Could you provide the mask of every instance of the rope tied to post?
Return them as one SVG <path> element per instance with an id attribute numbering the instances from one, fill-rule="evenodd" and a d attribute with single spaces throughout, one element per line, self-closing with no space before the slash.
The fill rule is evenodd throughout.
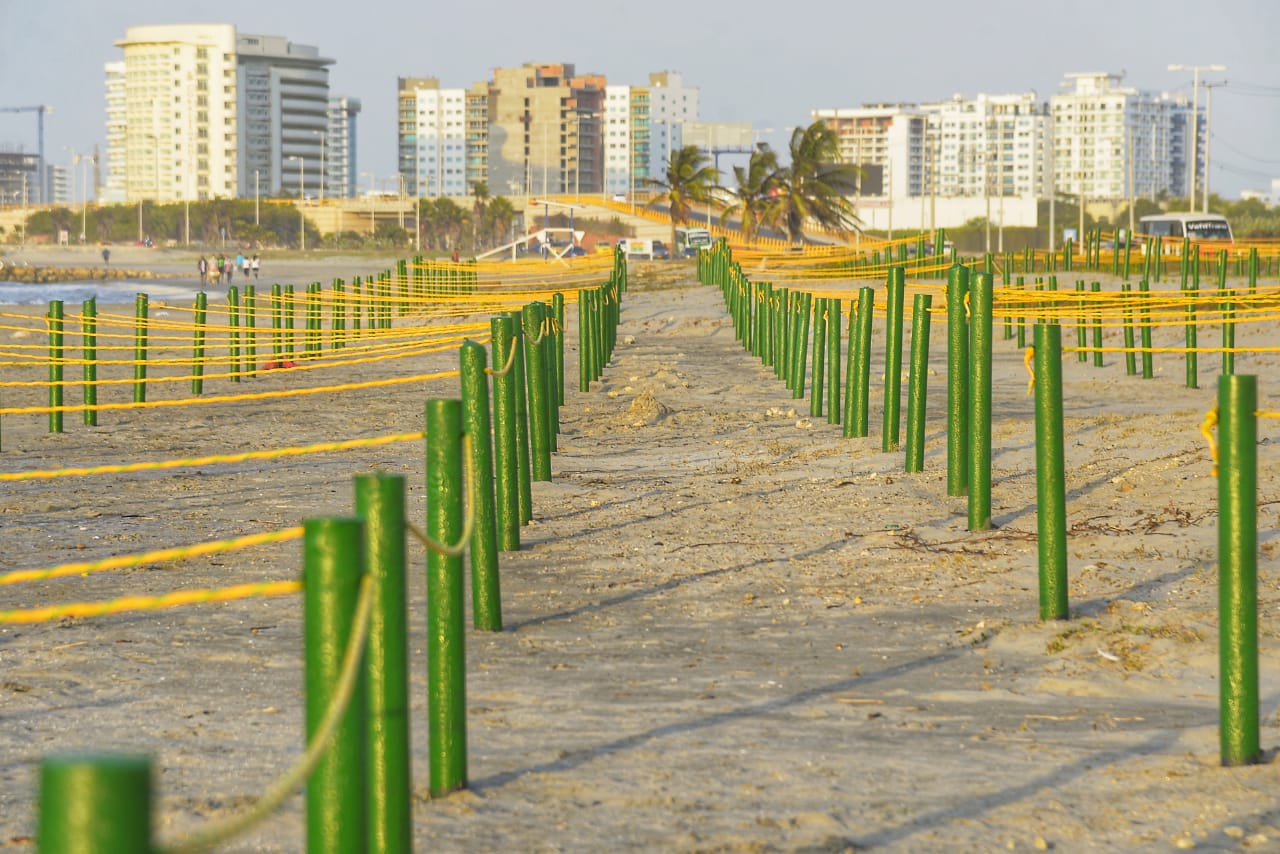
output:
<path id="1" fill-rule="evenodd" d="M 462 532 L 457 545 L 447 545 L 438 542 L 425 532 L 407 521 L 404 526 L 412 535 L 431 551 L 447 557 L 461 557 L 464 553 L 467 544 L 471 539 L 474 530 L 475 516 L 474 496 L 476 495 L 474 467 L 472 463 L 470 436 L 464 435 L 463 440 L 466 475 L 466 507 L 467 511 Z"/>
<path id="2" fill-rule="evenodd" d="M 513 367 L 517 348 L 514 345 L 514 341 L 510 347 L 506 363 L 502 369 L 498 370 L 486 367 L 485 372 L 489 375 L 498 378 L 505 377 Z"/>
<path id="3" fill-rule="evenodd" d="M 366 574 L 362 579 L 349 641 L 343 657 L 342 668 L 332 701 L 305 752 L 247 811 L 221 822 L 212 822 L 192 835 L 171 845 L 158 847 L 159 854 L 190 854 L 209 850 L 243 833 L 267 817 L 309 778 L 333 739 L 355 693 L 374 603 L 371 578 Z"/>
<path id="4" fill-rule="evenodd" d="M 1025 349 L 1024 358 L 1024 363 L 1029 375 L 1029 379 L 1027 393 L 1029 396 L 1033 394 L 1036 380 L 1033 362 L 1035 355 L 1035 350 L 1034 346 L 1030 346 Z"/>
<path id="5" fill-rule="evenodd" d="M 1219 457 L 1216 439 L 1212 430 L 1219 424 L 1219 409 L 1215 407 L 1206 413 L 1204 420 L 1200 427 L 1200 431 L 1205 438 L 1208 446 L 1213 463 L 1212 474 L 1215 478 L 1218 473 L 1218 465 Z"/>

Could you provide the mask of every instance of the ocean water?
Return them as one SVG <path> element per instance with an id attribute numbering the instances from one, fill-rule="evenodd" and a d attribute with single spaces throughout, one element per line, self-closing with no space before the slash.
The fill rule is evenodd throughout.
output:
<path id="1" fill-rule="evenodd" d="M 45 305 L 54 300 L 62 300 L 66 306 L 78 305 L 87 299 L 96 297 L 98 304 L 118 304 L 133 303 L 138 293 L 146 293 L 150 301 L 159 301 L 182 306 L 191 306 L 200 288 L 187 285 L 161 282 L 152 280 L 142 282 L 125 280 L 31 284 L 0 282 L 0 305 Z M 215 295 L 210 294 L 211 302 Z"/>

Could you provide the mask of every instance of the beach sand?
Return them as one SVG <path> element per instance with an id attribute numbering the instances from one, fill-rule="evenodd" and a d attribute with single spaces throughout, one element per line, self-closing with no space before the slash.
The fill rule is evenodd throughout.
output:
<path id="1" fill-rule="evenodd" d="M 967 531 L 967 499 L 946 496 L 944 319 L 934 322 L 924 473 L 904 474 L 902 453 L 880 451 L 884 321 L 876 319 L 869 439 L 845 439 L 736 343 L 716 289 L 696 285 L 687 267 L 682 281 L 634 285 L 625 297 L 615 357 L 588 393 L 578 392 L 576 334 L 568 335 L 568 388 L 551 482 L 533 484 L 534 521 L 522 530 L 522 550 L 501 555 L 503 632 L 466 634 L 469 788 L 436 800 L 428 798 L 423 553 L 411 546 L 414 836 L 418 851 L 828 851 L 1280 849 L 1277 689 L 1277 421 L 1259 421 L 1259 597 L 1264 762 L 1227 770 L 1218 763 L 1217 485 L 1200 424 L 1215 400 L 1217 356 L 1200 357 L 1199 389 L 1186 389 L 1181 356 L 1158 353 L 1155 379 L 1125 377 L 1123 355 L 1108 353 L 1102 368 L 1063 358 L 1071 621 L 1038 621 L 1034 412 L 1021 351 L 996 334 L 991 531 Z M 43 755 L 88 749 L 147 753 L 154 758 L 157 839 L 168 843 L 247 806 L 297 757 L 303 742 L 300 596 L 0 627 L 0 848 L 32 849 L 38 764 Z M 406 476 L 411 519 L 424 517 L 422 446 L 404 443 L 335 454 L 157 472 L 6 483 L 0 494 L 0 572 L 50 566 L 289 527 L 308 517 L 351 513 L 353 475 L 380 469 Z M 64 434 L 47 434 L 47 416 L 4 416 L 0 471 L 167 459 L 421 430 L 424 399 L 458 395 L 454 379 L 324 396 L 106 413 L 94 429 L 69 416 Z M 6 609 L 298 577 L 301 560 L 297 542 L 170 564 L 3 588 Z M 223 851 L 303 851 L 304 804 L 300 795 Z M 1260 374 L 1260 409 L 1276 409 L 1275 354 L 1238 356 L 1237 372 Z M 359 367 L 360 379 L 453 368 L 448 354 Z M 256 392 L 335 380 L 279 371 L 244 383 Z M 1240 346 L 1274 344 L 1275 330 L 1252 323 L 1237 333 Z M 41 391 L 5 389 L 4 405 L 40 400 Z M 5 327 L 0 346 L 32 337 Z M 1160 329 L 1160 344 L 1177 346 L 1177 330 Z"/>

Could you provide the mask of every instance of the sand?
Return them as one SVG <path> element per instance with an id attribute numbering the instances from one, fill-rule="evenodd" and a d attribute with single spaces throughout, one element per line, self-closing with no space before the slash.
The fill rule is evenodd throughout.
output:
<path id="1" fill-rule="evenodd" d="M 1128 378 L 1116 353 L 1100 368 L 1064 359 L 1071 621 L 1038 621 L 1033 407 L 1021 352 L 996 338 L 991 531 L 967 532 L 967 500 L 946 496 L 944 322 L 934 326 L 924 473 L 904 474 L 902 453 L 880 451 L 881 392 L 873 381 L 870 439 L 845 439 L 737 344 L 717 294 L 674 266 L 661 284 L 637 284 L 625 298 L 615 357 L 587 394 L 570 382 L 551 482 L 534 484 L 534 521 L 522 530 L 522 550 L 501 556 L 504 632 L 467 632 L 469 788 L 438 800 L 427 797 L 423 554 L 412 549 L 414 833 L 417 851 L 529 851 L 1166 850 L 1173 848 L 1280 850 L 1277 745 L 1276 629 L 1277 421 L 1260 421 L 1259 493 L 1263 764 L 1221 769 L 1217 729 L 1216 484 L 1199 424 L 1215 398 L 1217 356 L 1201 356 L 1200 389 L 1185 389 L 1181 357 L 1159 354 L 1155 379 Z M 0 848 L 32 848 L 39 757 L 88 748 L 149 753 L 155 760 L 157 838 L 167 843 L 250 804 L 296 757 L 302 744 L 301 600 L 287 597 L 0 628 Z M 353 475 L 378 468 L 406 475 L 412 519 L 425 513 L 421 446 L 403 444 L 340 454 L 162 472 L 5 484 L 0 494 L 1 572 L 236 536 L 351 511 Z M 325 397 L 107 414 L 96 429 L 69 419 L 65 434 L 46 434 L 45 416 L 4 416 L 0 471 L 171 458 L 421 430 L 424 398 L 457 395 L 453 380 Z M 297 577 L 300 547 L 295 543 L 174 564 L 3 588 L 7 608 Z M 303 799 L 299 796 L 225 851 L 303 850 Z M 361 378 L 453 367 L 448 355 L 361 368 Z M 1244 355 L 1236 370 L 1261 375 L 1260 398 L 1274 401 L 1275 355 Z M 271 373 L 251 382 L 255 390 L 333 380 Z M 1275 343 L 1274 330 L 1240 330 L 1240 344 Z M 877 320 L 873 378 L 883 373 L 883 323 Z M 568 377 L 576 378 L 576 341 L 570 336 Z M 8 404 L 40 393 L 4 390 Z"/>

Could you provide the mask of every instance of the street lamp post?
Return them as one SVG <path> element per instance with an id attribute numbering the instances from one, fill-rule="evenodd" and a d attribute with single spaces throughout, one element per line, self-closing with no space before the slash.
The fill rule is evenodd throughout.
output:
<path id="1" fill-rule="evenodd" d="M 1212 102 L 1212 91 L 1215 86 L 1227 85 L 1225 80 L 1219 83 L 1205 83 L 1206 93 L 1206 107 L 1205 130 L 1206 135 L 1205 150 L 1205 158 L 1203 189 L 1203 203 L 1202 210 L 1207 213 L 1209 208 L 1211 160 L 1210 156 L 1211 136 Z"/>
<path id="2" fill-rule="evenodd" d="M 292 155 L 287 158 L 290 160 L 297 160 L 299 164 L 299 182 L 298 205 L 300 220 L 300 251 L 305 251 L 305 215 L 303 206 L 303 202 L 305 195 L 305 170 L 304 166 L 305 160 L 301 155 Z"/>
<path id="3" fill-rule="evenodd" d="M 1191 150 L 1189 184 L 1189 210 L 1194 212 L 1196 192 L 1196 175 L 1198 163 L 1198 100 L 1199 74 L 1201 70 L 1219 72 L 1225 71 L 1227 67 L 1220 65 L 1195 65 L 1169 64 L 1168 71 L 1184 71 L 1189 70 L 1193 72 L 1193 105 L 1191 124 Z M 1206 180 L 1208 172 L 1206 163 Z"/>

